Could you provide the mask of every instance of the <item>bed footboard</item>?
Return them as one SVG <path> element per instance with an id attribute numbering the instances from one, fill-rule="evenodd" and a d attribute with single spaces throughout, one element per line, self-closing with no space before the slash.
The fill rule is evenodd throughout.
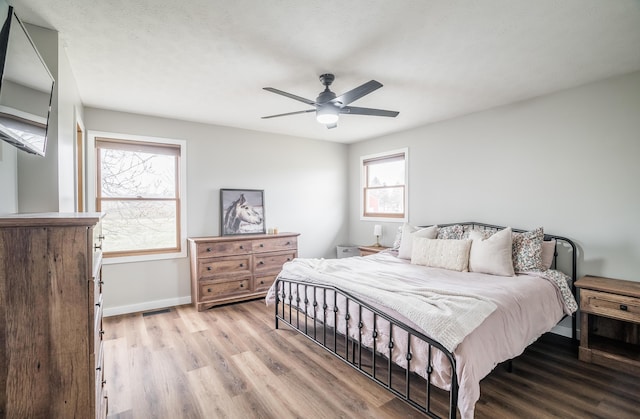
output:
<path id="1" fill-rule="evenodd" d="M 457 416 L 458 385 L 455 356 L 436 341 L 386 314 L 379 309 L 334 287 L 306 283 L 279 277 L 276 281 L 275 326 L 278 330 L 280 321 L 313 341 L 418 410 L 434 418 L 446 417 L 453 418 Z M 441 373 L 443 363 L 450 373 Z M 443 385 L 442 377 L 448 375 L 449 381 Z M 435 370 L 434 364 L 440 364 L 439 372 Z"/>

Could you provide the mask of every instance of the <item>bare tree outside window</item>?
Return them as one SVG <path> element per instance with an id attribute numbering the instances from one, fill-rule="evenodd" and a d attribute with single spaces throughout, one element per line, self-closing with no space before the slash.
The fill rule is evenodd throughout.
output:
<path id="1" fill-rule="evenodd" d="M 180 249 L 178 179 L 179 147 L 170 145 L 130 141 L 103 139 L 96 139 L 98 176 L 97 210 L 106 213 L 103 223 L 103 232 L 109 239 L 104 242 L 105 256 L 116 256 L 168 252 L 174 252 Z"/>

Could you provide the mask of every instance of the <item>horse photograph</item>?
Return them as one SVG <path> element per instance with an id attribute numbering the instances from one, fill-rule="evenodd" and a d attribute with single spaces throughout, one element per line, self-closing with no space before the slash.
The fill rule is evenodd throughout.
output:
<path id="1" fill-rule="evenodd" d="M 264 194 L 263 190 L 220 189 L 221 215 L 221 235 L 257 234 L 266 233 L 264 218 Z"/>

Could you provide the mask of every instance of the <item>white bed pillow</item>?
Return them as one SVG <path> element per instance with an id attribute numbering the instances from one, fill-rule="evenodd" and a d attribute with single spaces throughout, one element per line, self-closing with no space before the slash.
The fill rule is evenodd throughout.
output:
<path id="1" fill-rule="evenodd" d="M 421 229 L 412 226 L 406 223 L 402 227 L 402 236 L 398 252 L 398 257 L 404 259 L 411 259 L 412 255 L 413 239 L 416 237 L 435 239 L 439 228 L 436 225 Z"/>
<path id="2" fill-rule="evenodd" d="M 468 236 L 472 241 L 469 258 L 469 271 L 502 276 L 514 276 L 514 271 L 512 255 L 512 229 L 508 227 L 497 232 L 485 239 L 482 233 L 478 231 L 471 231 Z"/>
<path id="3" fill-rule="evenodd" d="M 414 238 L 411 260 L 412 264 L 422 265 L 426 266 L 458 271 L 468 271 L 469 253 L 472 242 L 468 240 L 442 239 L 419 238 Z"/>

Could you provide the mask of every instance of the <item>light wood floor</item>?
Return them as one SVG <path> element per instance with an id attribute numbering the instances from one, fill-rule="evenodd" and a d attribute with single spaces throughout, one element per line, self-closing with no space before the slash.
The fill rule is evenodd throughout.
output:
<path id="1" fill-rule="evenodd" d="M 182 418 L 417 418 L 426 417 L 321 348 L 285 326 L 275 331 L 272 307 L 266 307 L 262 299 L 198 312 L 190 306 L 176 307 L 164 313 L 149 315 L 136 314 L 106 318 L 104 322 L 105 336 L 105 372 L 109 397 L 109 418 L 175 419 Z M 577 349 L 568 339 L 546 334 L 514 362 L 514 371 L 509 373 L 499 365 L 481 384 L 481 398 L 476 407 L 476 418 L 638 418 L 640 410 L 640 378 L 577 361 Z"/>

